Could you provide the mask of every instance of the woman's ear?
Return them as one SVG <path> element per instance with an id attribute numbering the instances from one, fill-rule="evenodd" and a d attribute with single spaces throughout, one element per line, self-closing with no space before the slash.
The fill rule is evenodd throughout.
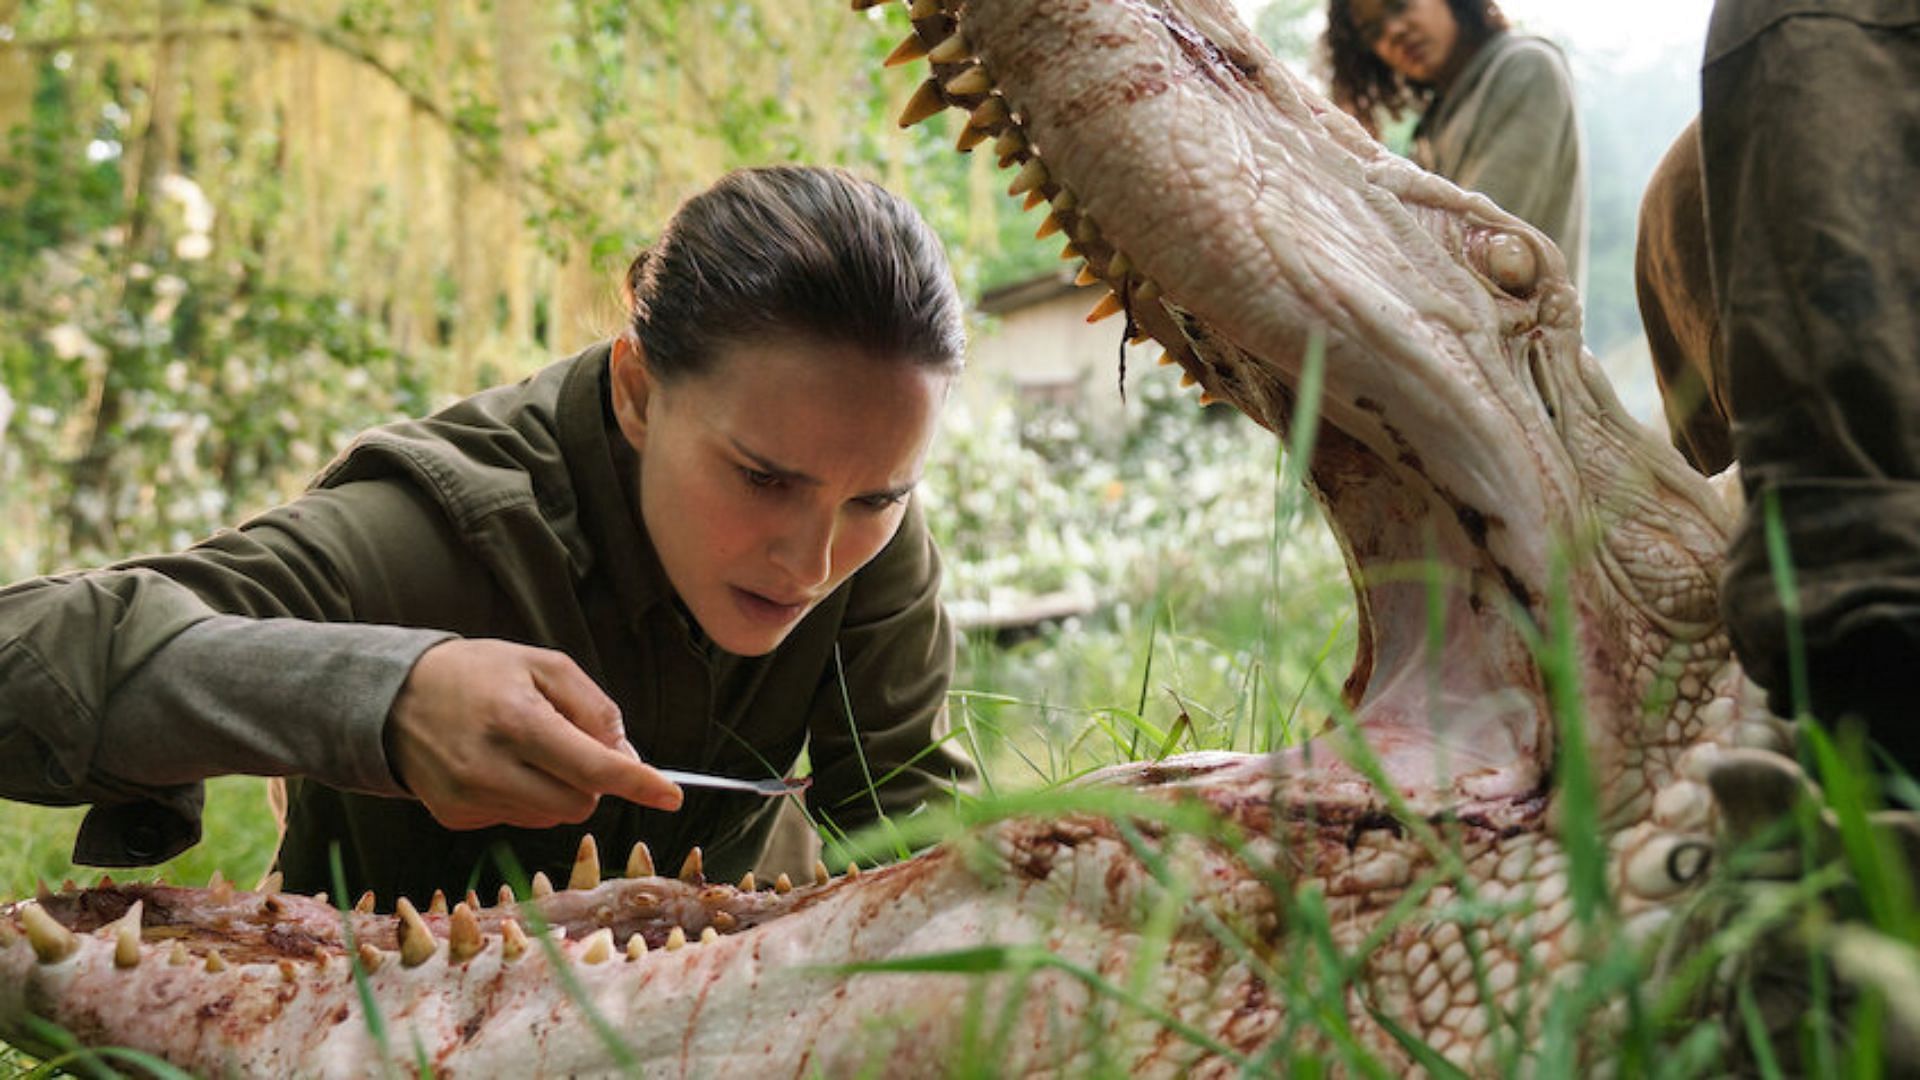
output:
<path id="1" fill-rule="evenodd" d="M 627 441 L 637 451 L 643 450 L 647 428 L 647 410 L 655 389 L 654 379 L 647 365 L 643 346 L 629 334 L 622 334 L 613 340 L 610 361 L 611 400 L 614 417 Z"/>

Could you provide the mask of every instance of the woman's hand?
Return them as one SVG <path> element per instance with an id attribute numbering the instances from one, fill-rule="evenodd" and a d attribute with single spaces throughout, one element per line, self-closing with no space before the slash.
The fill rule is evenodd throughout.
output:
<path id="1" fill-rule="evenodd" d="M 682 800 L 680 789 L 641 761 L 626 737 L 618 706 L 568 657 L 562 653 L 494 640 L 453 639 L 434 646 L 421 655 L 394 703 L 385 732 L 390 764 L 399 780 L 449 829 L 471 829 L 497 824 L 542 828 L 586 820 L 604 793 L 663 810 L 677 810 Z"/>

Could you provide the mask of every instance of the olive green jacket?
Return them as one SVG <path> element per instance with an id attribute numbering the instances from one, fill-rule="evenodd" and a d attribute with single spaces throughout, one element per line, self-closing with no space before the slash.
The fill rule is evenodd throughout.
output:
<path id="1" fill-rule="evenodd" d="M 1545 233 L 1562 252 L 1576 287 L 1585 281 L 1587 257 L 1587 171 L 1584 144 L 1576 110 L 1572 77 L 1559 49 L 1541 38 L 1499 31 L 1481 46 L 1450 85 L 1428 106 L 1416 130 L 1411 158 L 1422 167 L 1446 177 L 1464 189 L 1485 194 L 1504 209 Z"/>
<path id="2" fill-rule="evenodd" d="M 511 640 L 565 651 L 615 699 L 641 757 L 654 764 L 744 776 L 784 774 L 806 748 L 814 776 L 809 809 L 848 830 L 918 805 L 969 768 L 941 744 L 942 707 L 952 662 L 952 633 L 937 596 L 940 564 L 917 507 L 911 507 L 895 539 L 764 657 L 736 657 L 713 647 L 677 602 L 637 515 L 637 460 L 609 417 L 604 343 L 515 385 L 487 391 L 427 419 L 394 424 L 362 435 L 301 498 L 184 552 L 0 590 L 0 795 L 48 803 L 94 803 L 76 846 L 75 860 L 115 866 L 160 861 L 197 840 L 201 777 L 235 771 L 295 775 L 280 863 L 290 889 L 331 889 L 327 850 L 339 843 L 349 890 L 374 889 L 382 898 L 492 887 L 502 879 L 491 852 L 504 840 L 524 872 L 566 873 L 581 836 L 591 829 L 610 863 L 621 863 L 632 840 L 647 839 L 664 869 L 700 844 L 711 876 L 734 876 L 751 867 L 765 841 L 777 802 L 693 788 L 673 815 L 606 798 L 590 822 L 569 829 L 446 831 L 397 787 L 380 742 L 389 706 L 417 655 L 450 634 Z"/>

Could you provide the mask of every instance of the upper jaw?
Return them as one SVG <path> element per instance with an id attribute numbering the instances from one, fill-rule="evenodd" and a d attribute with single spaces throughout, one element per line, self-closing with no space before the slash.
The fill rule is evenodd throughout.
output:
<path id="1" fill-rule="evenodd" d="M 933 65 L 945 97 L 982 115 L 1012 114 L 1018 125 L 994 124 L 995 148 L 1021 170 L 1015 185 L 1053 199 L 1056 219 L 1139 328 L 1157 338 L 1202 386 L 1280 432 L 1292 421 L 1310 339 L 1324 340 L 1323 431 L 1312 474 L 1361 587 L 1362 653 L 1348 696 L 1390 775 L 1442 801 L 1527 797 L 1542 784 L 1550 749 L 1545 699 L 1523 624 L 1539 621 L 1552 574 L 1552 539 L 1573 530 L 1579 484 L 1547 397 L 1578 342 L 1578 304 L 1559 253 L 1536 232 L 1492 205 L 1390 155 L 1348 118 L 1310 97 L 1215 0 L 1035 4 L 1012 0 L 961 0 L 935 16 L 924 1 L 915 28 L 931 40 L 955 39 Z M 1438 657 L 1395 634 L 1424 631 L 1427 593 L 1393 582 L 1410 564 L 1435 557 L 1446 566 L 1460 647 Z M 1413 675 L 1435 664 L 1450 673 L 1443 685 Z M 1436 755 L 1459 766 L 1444 777 L 1431 774 Z"/>

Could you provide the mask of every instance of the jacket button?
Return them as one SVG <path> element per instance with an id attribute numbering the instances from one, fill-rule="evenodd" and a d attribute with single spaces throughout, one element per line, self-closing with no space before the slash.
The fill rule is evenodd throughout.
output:
<path id="1" fill-rule="evenodd" d="M 123 847 L 126 854 L 132 858 L 145 859 L 157 857 L 160 852 L 163 838 L 159 827 L 149 822 L 137 822 L 126 829 L 123 839 Z"/>

